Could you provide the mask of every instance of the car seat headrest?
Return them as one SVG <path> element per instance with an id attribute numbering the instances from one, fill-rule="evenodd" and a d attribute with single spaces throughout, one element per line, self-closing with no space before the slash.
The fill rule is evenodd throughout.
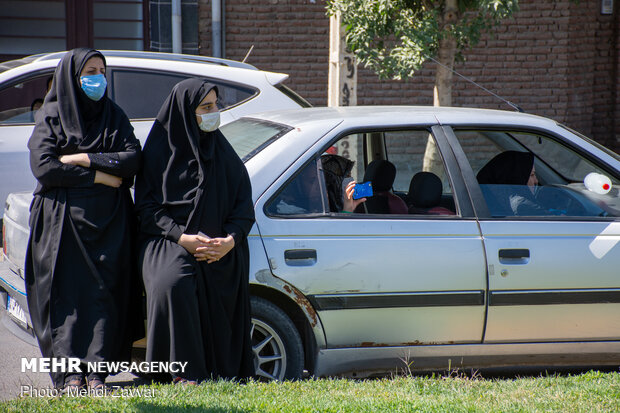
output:
<path id="1" fill-rule="evenodd" d="M 418 172 L 411 179 L 409 188 L 408 197 L 409 203 L 415 207 L 424 208 L 429 208 L 434 207 L 440 204 L 443 189 L 441 180 L 438 176 L 430 172 Z"/>
<path id="2" fill-rule="evenodd" d="M 391 189 L 395 179 L 396 173 L 396 168 L 392 163 L 386 160 L 374 160 L 367 166 L 364 177 L 364 182 L 372 181 L 373 191 L 378 192 L 387 191 Z"/>

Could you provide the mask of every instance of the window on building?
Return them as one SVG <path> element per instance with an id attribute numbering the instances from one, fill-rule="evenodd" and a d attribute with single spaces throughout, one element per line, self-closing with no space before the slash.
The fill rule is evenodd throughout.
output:
<path id="1" fill-rule="evenodd" d="M 66 27 L 67 21 L 65 13 L 65 1 L 51 1 L 0 0 L 0 55 L 27 55 L 66 50 Z"/>
<path id="2" fill-rule="evenodd" d="M 94 48 L 105 50 L 144 50 L 144 25 L 143 6 L 142 1 L 128 0 L 116 0 L 112 1 L 100 0 L 93 0 L 93 32 Z"/>

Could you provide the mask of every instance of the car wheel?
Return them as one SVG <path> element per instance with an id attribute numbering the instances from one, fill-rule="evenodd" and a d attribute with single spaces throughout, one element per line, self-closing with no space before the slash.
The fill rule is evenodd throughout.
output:
<path id="1" fill-rule="evenodd" d="M 251 333 L 252 347 L 254 355 L 254 363 L 256 375 L 259 379 L 274 380 L 292 380 L 302 378 L 304 354 L 301 338 L 295 326 L 288 316 L 277 306 L 263 299 L 256 297 L 251 297 L 251 314 L 252 320 Z"/>

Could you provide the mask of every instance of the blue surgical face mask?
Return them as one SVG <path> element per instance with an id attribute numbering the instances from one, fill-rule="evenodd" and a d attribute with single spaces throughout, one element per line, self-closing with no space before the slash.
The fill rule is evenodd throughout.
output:
<path id="1" fill-rule="evenodd" d="M 216 112 L 201 114 L 196 114 L 201 117 L 201 122 L 199 125 L 200 129 L 206 132 L 210 132 L 215 130 L 219 127 L 220 123 L 220 111 Z"/>
<path id="2" fill-rule="evenodd" d="M 98 75 L 84 76 L 80 76 L 81 83 L 81 87 L 84 92 L 91 100 L 95 101 L 99 101 L 104 95 L 106 90 L 107 84 L 106 77 L 102 74 L 96 74 Z"/>

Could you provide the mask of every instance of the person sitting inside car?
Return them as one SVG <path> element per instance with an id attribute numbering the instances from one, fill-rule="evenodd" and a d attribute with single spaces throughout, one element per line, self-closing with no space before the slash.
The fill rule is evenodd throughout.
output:
<path id="1" fill-rule="evenodd" d="M 43 99 L 39 98 L 36 98 L 31 104 L 30 109 L 31 121 L 35 121 L 34 117 L 36 112 L 42 107 L 43 103 Z"/>
<path id="2" fill-rule="evenodd" d="M 321 156 L 321 162 L 324 174 L 330 209 L 331 212 L 341 212 L 350 213 L 354 211 L 356 207 L 366 201 L 366 198 L 354 200 L 352 197 L 356 183 L 351 176 L 351 172 L 355 162 L 338 155 L 332 154 L 325 154 Z"/>
<path id="3" fill-rule="evenodd" d="M 548 212 L 541 207 L 536 200 L 535 195 L 537 191 L 538 181 L 535 171 L 534 156 L 531 152 L 505 151 L 492 158 L 477 174 L 477 180 L 481 185 L 486 199 L 493 215 L 548 215 Z"/>
<path id="4" fill-rule="evenodd" d="M 287 185 L 268 208 L 269 212 L 279 215 L 293 215 L 320 214 L 324 212 L 322 199 L 321 186 L 318 179 L 316 161 L 313 161 Z M 350 178 L 350 173 L 353 163 L 345 158 L 331 154 L 321 156 L 321 160 L 327 188 L 330 211 L 337 212 L 352 213 L 356 207 L 366 201 L 366 197 L 356 200 L 352 198 L 356 182 Z"/>

